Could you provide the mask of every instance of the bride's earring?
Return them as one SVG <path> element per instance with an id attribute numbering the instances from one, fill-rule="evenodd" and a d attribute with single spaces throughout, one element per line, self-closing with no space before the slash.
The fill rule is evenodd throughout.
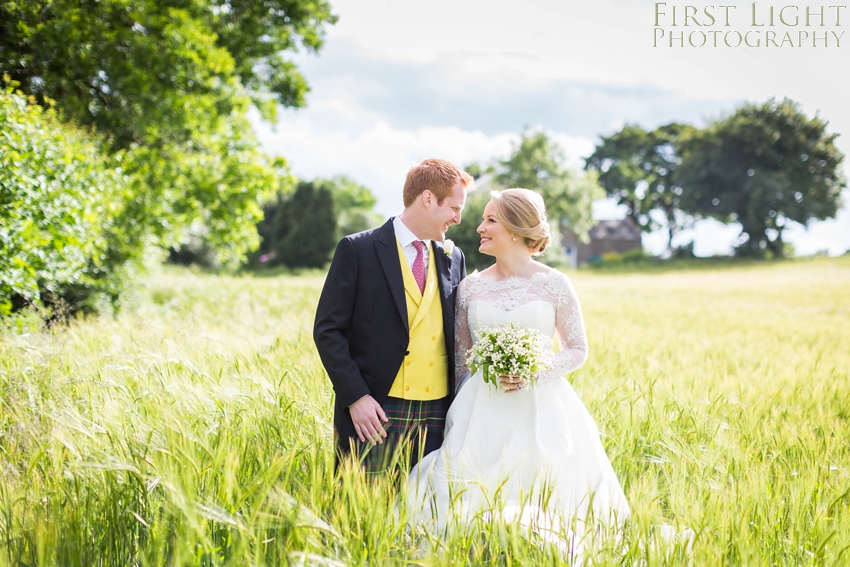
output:
<path id="1" fill-rule="evenodd" d="M 516 236 L 515 237 L 514 235 L 513 240 L 515 243 L 518 239 L 518 237 Z"/>

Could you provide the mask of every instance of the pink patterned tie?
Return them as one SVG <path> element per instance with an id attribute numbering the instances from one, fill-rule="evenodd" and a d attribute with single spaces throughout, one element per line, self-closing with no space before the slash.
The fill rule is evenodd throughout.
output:
<path id="1" fill-rule="evenodd" d="M 412 266 L 412 272 L 420 290 L 420 292 L 424 294 L 425 282 L 426 277 L 424 261 L 424 251 L 425 243 L 421 241 L 417 240 L 412 243 L 418 252 Z"/>

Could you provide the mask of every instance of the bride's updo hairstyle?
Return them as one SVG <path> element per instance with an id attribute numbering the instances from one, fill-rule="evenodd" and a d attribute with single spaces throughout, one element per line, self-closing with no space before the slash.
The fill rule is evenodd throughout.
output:
<path id="1" fill-rule="evenodd" d="M 492 191 L 490 198 L 495 207 L 499 221 L 505 226 L 510 233 L 522 238 L 534 256 L 541 254 L 551 242 L 549 225 L 543 199 L 536 191 L 520 188 L 513 188 L 499 191 Z"/>

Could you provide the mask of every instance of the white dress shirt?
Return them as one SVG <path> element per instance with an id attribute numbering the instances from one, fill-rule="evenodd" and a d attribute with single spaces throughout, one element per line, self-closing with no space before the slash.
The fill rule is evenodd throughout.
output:
<path id="1" fill-rule="evenodd" d="M 402 221 L 399 214 L 393 221 L 393 225 L 396 237 L 402 247 L 406 259 L 407 259 L 409 268 L 411 269 L 417 255 L 417 251 L 412 243 L 417 240 L 422 240 L 426 245 L 423 250 L 425 274 L 428 273 L 430 250 L 430 240 L 423 240 L 416 237 Z"/>

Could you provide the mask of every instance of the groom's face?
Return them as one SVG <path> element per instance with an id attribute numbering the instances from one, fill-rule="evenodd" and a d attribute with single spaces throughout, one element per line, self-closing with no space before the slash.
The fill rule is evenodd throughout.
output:
<path id="1" fill-rule="evenodd" d="M 447 230 L 450 226 L 461 222 L 461 216 L 466 200 L 466 188 L 462 182 L 458 182 L 452 189 L 451 193 L 439 205 L 435 196 L 427 190 L 425 195 L 426 209 L 426 229 L 429 233 L 420 237 L 443 242 Z"/>

